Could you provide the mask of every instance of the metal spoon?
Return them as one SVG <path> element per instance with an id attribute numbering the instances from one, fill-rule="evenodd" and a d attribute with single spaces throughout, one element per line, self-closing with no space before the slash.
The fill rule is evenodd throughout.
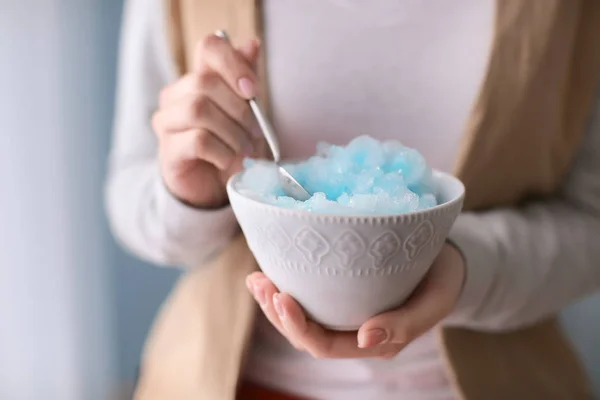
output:
<path id="1" fill-rule="evenodd" d="M 265 115 L 262 111 L 255 98 L 251 98 L 248 102 L 256 118 L 269 146 L 273 156 L 273 159 L 278 169 L 278 174 L 280 183 L 286 195 L 300 201 L 306 201 L 312 196 L 293 176 L 280 165 L 281 157 L 279 145 L 276 135 L 271 125 Z M 227 33 L 223 30 L 218 30 L 215 35 L 225 40 L 229 40 Z"/>

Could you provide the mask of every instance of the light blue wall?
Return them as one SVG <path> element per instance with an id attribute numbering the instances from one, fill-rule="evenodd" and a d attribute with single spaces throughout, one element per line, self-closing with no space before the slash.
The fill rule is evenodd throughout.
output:
<path id="1" fill-rule="evenodd" d="M 600 398 L 600 294 L 591 297 L 567 309 L 563 314 L 563 320 L 566 331 L 574 343 L 581 357 L 587 368 L 592 379 L 597 397 Z M 600 259 L 597 264 L 600 265 Z"/>
<path id="2" fill-rule="evenodd" d="M 112 257 L 116 251 L 107 229 L 103 212 L 102 191 L 112 100 L 115 30 L 118 25 L 120 3 L 113 0 L 0 0 L 0 7 L 0 249 L 0 399 L 101 400 L 110 398 L 118 377 L 117 364 L 118 344 L 115 338 Z"/>
<path id="3" fill-rule="evenodd" d="M 177 276 L 176 271 L 153 267 L 138 261 L 119 252 L 114 258 L 115 280 L 117 307 L 116 313 L 117 319 L 118 359 L 121 377 L 128 381 L 134 379 L 139 360 L 144 339 L 160 305 L 168 293 Z"/>

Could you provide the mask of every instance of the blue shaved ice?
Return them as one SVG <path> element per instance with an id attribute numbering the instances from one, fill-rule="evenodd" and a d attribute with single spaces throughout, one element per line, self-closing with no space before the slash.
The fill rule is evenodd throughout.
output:
<path id="1" fill-rule="evenodd" d="M 277 169 L 272 162 L 253 160 L 245 160 L 245 170 L 236 188 L 243 194 L 262 202 L 286 208 L 333 214 L 400 214 L 433 207 L 438 205 L 432 179 L 432 171 L 421 154 L 414 149 L 403 146 L 400 142 L 392 140 L 382 142 L 368 136 L 360 136 L 353 140 L 346 146 L 339 146 L 322 143 L 318 143 L 316 155 L 303 162 L 292 164 L 283 164 L 287 171 L 299 181 L 314 196 L 303 202 L 286 196 L 278 180 Z"/>

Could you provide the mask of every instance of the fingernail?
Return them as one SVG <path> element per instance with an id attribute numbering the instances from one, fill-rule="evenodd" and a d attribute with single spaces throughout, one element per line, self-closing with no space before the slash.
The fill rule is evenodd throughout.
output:
<path id="1" fill-rule="evenodd" d="M 387 334 L 385 330 L 381 329 L 373 329 L 368 331 L 360 333 L 358 339 L 358 347 L 363 348 L 367 348 L 383 343 L 387 338 Z"/>
<path id="2" fill-rule="evenodd" d="M 254 292 L 257 300 L 262 307 L 264 307 L 266 303 L 266 301 L 264 291 L 262 288 L 256 287 L 256 284 L 254 287 Z"/>
<path id="3" fill-rule="evenodd" d="M 277 313 L 280 318 L 284 318 L 285 317 L 285 313 L 280 300 L 279 297 L 279 293 L 278 295 L 277 293 L 273 295 L 273 301 L 274 307 Z"/>
<path id="4" fill-rule="evenodd" d="M 254 97 L 254 86 L 253 82 L 249 79 L 244 77 L 245 78 L 240 78 L 238 81 L 238 87 L 241 92 L 245 97 L 249 99 L 253 97 Z"/>

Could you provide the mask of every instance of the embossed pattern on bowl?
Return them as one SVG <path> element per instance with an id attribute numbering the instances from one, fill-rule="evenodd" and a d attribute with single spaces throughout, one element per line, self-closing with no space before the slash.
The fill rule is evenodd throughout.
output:
<path id="1" fill-rule="evenodd" d="M 227 187 L 231 205 L 251 249 L 260 267 L 281 291 L 290 293 L 303 307 L 312 319 L 332 329 L 354 330 L 372 316 L 399 306 L 406 300 L 425 275 L 442 246 L 455 220 L 462 208 L 464 187 L 460 181 L 450 175 L 435 171 L 434 178 L 442 204 L 430 209 L 405 214 L 384 216 L 370 215 L 333 215 L 286 209 L 258 202 L 239 193 L 234 186 L 240 175 L 232 177 Z"/>

